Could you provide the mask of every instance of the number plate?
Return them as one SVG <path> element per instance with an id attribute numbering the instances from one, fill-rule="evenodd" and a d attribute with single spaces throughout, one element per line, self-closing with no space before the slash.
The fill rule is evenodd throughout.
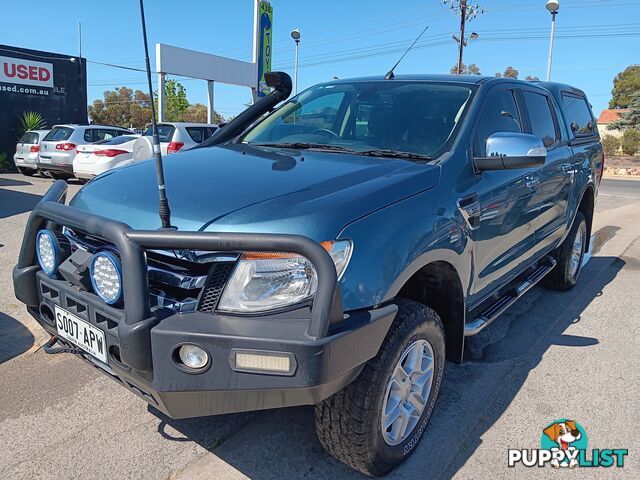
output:
<path id="1" fill-rule="evenodd" d="M 42 157 L 41 155 L 40 159 L 41 163 L 51 163 L 51 158 L 49 157 Z"/>
<path id="2" fill-rule="evenodd" d="M 55 306 L 55 312 L 56 324 L 58 335 L 84 350 L 104 363 L 107 364 L 106 343 L 104 332 L 60 307 Z"/>

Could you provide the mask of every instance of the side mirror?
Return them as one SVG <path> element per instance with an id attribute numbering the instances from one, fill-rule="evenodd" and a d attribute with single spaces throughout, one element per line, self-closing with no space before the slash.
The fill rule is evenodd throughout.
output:
<path id="1" fill-rule="evenodd" d="M 544 165 L 547 153 L 544 145 L 541 139 L 535 135 L 519 133 L 503 132 L 491 134 L 486 142 L 486 157 L 478 157 L 474 158 L 475 165 L 479 171 L 490 170 L 519 169 L 540 166 Z"/>

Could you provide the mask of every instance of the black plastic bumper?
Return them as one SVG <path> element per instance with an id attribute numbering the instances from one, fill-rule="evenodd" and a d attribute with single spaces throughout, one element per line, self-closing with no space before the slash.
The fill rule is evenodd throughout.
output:
<path id="1" fill-rule="evenodd" d="M 66 183 L 58 180 L 34 209 L 28 221 L 19 261 L 14 270 L 14 285 L 17 298 L 26 304 L 30 312 L 46 330 L 56 335 L 55 322 L 45 314 L 60 306 L 105 332 L 108 350 L 108 365 L 104 365 L 86 355 L 82 356 L 160 410 L 175 418 L 179 418 L 316 403 L 338 391 L 356 377 L 365 362 L 375 356 L 397 311 L 395 304 L 368 311 L 343 313 L 333 262 L 322 246 L 305 237 L 293 235 L 227 234 L 166 231 L 135 231 L 126 225 L 59 204 L 65 199 Z M 220 251 L 291 251 L 305 256 L 314 264 L 318 277 L 318 287 L 312 306 L 270 315 L 238 316 L 193 312 L 157 318 L 149 309 L 147 269 L 144 248 L 172 248 Z M 80 289 L 63 280 L 48 278 L 38 267 L 35 252 L 35 236 L 39 229 L 51 224 L 76 228 L 115 244 L 123 260 L 124 309 L 108 306 L 92 293 Z M 231 355 L 237 349 L 286 353 L 292 356 L 295 369 L 287 375 L 271 375 L 236 371 Z M 196 344 L 207 350 L 211 358 L 211 365 L 203 371 L 193 374 L 178 363 L 176 351 L 184 343 Z"/>

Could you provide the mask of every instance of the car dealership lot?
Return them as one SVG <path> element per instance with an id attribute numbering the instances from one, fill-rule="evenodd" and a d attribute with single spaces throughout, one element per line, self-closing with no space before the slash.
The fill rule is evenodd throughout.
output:
<path id="1" fill-rule="evenodd" d="M 624 469 L 589 470 L 594 478 L 638 477 L 638 398 L 640 394 L 638 342 L 640 263 L 640 180 L 603 180 L 595 216 L 593 255 L 574 290 L 566 294 L 535 288 L 496 322 L 468 343 L 465 364 L 447 364 L 444 383 L 434 416 L 415 455 L 393 473 L 391 477 L 447 478 L 456 474 L 460 478 L 540 477 L 538 468 L 507 468 L 507 448 L 538 448 L 542 429 L 556 418 L 572 418 L 582 424 L 589 434 L 589 448 L 627 448 L 629 452 Z M 175 421 L 148 409 L 147 405 L 80 360 L 66 354 L 50 356 L 37 348 L 48 338 L 12 294 L 11 276 L 28 213 L 52 180 L 0 174 L 0 332 L 0 436 L 8 440 L 0 453 L 0 474 L 7 478 L 301 478 L 352 478 L 360 476 L 327 455 L 316 440 L 311 407 Z M 560 471 L 546 474 L 561 478 L 577 473 Z M 80 187 L 72 183 L 70 196 Z"/>

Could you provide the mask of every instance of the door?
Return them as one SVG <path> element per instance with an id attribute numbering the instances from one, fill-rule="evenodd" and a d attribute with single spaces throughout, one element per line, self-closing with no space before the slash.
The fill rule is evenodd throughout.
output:
<path id="1" fill-rule="evenodd" d="M 561 134 L 556 107 L 550 95 L 536 90 L 525 89 L 522 93 L 525 108 L 527 115 L 527 130 L 541 139 L 547 150 L 547 158 L 540 172 L 540 182 L 534 192 L 531 207 L 537 211 L 534 224 L 536 243 L 535 253 L 546 250 L 555 245 L 563 236 L 568 202 L 572 181 L 574 167 L 572 163 L 572 154 L 569 146 Z"/>
<path id="2" fill-rule="evenodd" d="M 521 265 L 527 262 L 527 254 L 535 243 L 533 224 L 533 217 L 535 213 L 531 211 L 531 200 L 539 179 L 539 168 L 527 168 L 523 169 L 487 171 L 476 174 L 476 180 L 480 213 L 475 251 L 475 274 L 472 298 L 472 302 L 477 301 L 519 272 Z M 524 132 L 522 109 L 513 89 L 503 87 L 489 94 L 478 118 L 473 137 L 473 154 L 477 157 L 486 156 L 486 140 L 491 134 L 501 132 Z"/>

